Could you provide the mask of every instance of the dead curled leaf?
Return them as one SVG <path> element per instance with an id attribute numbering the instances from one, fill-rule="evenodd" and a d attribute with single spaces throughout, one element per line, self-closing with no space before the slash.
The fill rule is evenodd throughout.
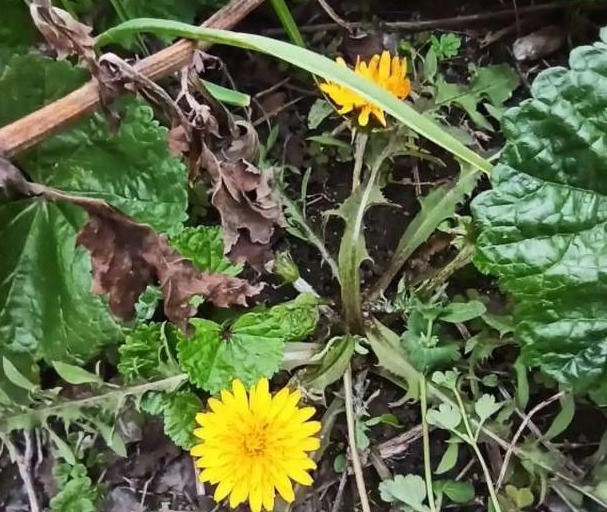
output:
<path id="1" fill-rule="evenodd" d="M 190 260 L 185 259 L 170 246 L 166 237 L 158 234 L 148 225 L 137 223 L 101 200 L 71 195 L 46 186 L 26 181 L 16 167 L 0 156 L 0 188 L 10 197 L 15 194 L 22 196 L 39 196 L 54 201 L 65 201 L 83 208 L 90 218 L 77 235 L 77 243 L 90 251 L 93 274 L 92 292 L 96 294 L 108 294 L 111 312 L 122 320 L 131 320 L 135 315 L 135 303 L 148 284 L 159 283 L 163 293 L 165 314 L 169 320 L 185 330 L 189 319 L 196 314 L 197 307 L 189 303 L 194 296 L 201 296 L 218 306 L 247 305 L 247 299 L 258 294 L 263 289 L 263 284 L 253 285 L 242 279 L 219 274 L 208 274 L 197 270 Z"/>
<path id="2" fill-rule="evenodd" d="M 273 173 L 271 169 L 259 170 L 251 162 L 256 159 L 259 145 L 256 132 L 252 126 L 243 122 L 238 122 L 239 127 L 244 128 L 244 136 L 234 139 L 229 148 L 221 152 L 214 153 L 204 144 L 200 157 L 201 166 L 208 171 L 213 182 L 212 204 L 218 209 L 221 216 L 224 240 L 224 249 L 227 255 L 238 254 L 240 259 L 245 258 L 249 251 L 244 247 L 239 247 L 239 243 L 249 247 L 269 245 L 276 226 L 282 227 L 286 225 L 281 205 L 273 190 Z"/>
<path id="3" fill-rule="evenodd" d="M 90 63 L 95 61 L 95 41 L 91 34 L 92 28 L 75 20 L 67 11 L 52 6 L 48 0 L 37 0 L 30 3 L 30 13 L 35 24 L 44 37 L 52 47 L 56 49 L 59 59 L 72 55 L 77 55 L 82 59 Z"/>
<path id="4" fill-rule="evenodd" d="M 206 274 L 195 269 L 192 262 L 181 257 L 169 244 L 167 238 L 154 232 L 149 226 L 137 223 L 107 205 L 82 205 L 89 213 L 89 220 L 79 233 L 77 241 L 90 252 L 93 271 L 93 294 L 109 294 L 110 308 L 115 315 L 125 320 L 131 320 L 135 314 L 135 303 L 148 284 L 158 282 L 163 292 L 165 314 L 169 320 L 185 329 L 189 318 L 195 315 L 197 307 L 189 303 L 192 298 L 199 295 L 212 302 L 219 307 L 228 307 L 234 305 L 247 305 L 247 299 L 259 293 L 264 285 L 253 286 L 244 280 L 219 274 Z"/>

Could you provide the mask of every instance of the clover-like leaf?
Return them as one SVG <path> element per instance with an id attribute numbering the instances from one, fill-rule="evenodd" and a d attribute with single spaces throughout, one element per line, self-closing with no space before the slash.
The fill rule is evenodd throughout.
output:
<path id="1" fill-rule="evenodd" d="M 306 295 L 300 295 L 297 299 L 273 307 L 267 310 L 242 314 L 231 326 L 225 327 L 209 320 L 196 318 L 190 321 L 195 333 L 189 338 L 182 337 L 177 346 L 180 367 L 188 374 L 191 383 L 212 393 L 216 393 L 228 387 L 233 378 L 238 378 L 247 386 L 252 384 L 262 377 L 270 377 L 279 369 L 283 356 L 285 342 L 302 341 L 314 331 L 318 317 L 318 302 L 316 298 Z"/>
<path id="2" fill-rule="evenodd" d="M 492 190 L 482 193 L 472 202 L 472 211 L 480 231 L 475 262 L 480 269 L 498 276 L 501 287 L 513 295 L 517 305 L 514 315 L 516 337 L 522 345 L 523 362 L 529 366 L 540 366 L 542 370 L 560 382 L 586 389 L 605 378 L 607 370 L 607 282 L 604 278 L 604 270 L 607 266 L 607 229 L 607 128 L 603 114 L 607 105 L 607 44 L 600 42 L 592 46 L 582 46 L 573 50 L 569 58 L 570 69 L 560 67 L 549 69 L 537 76 L 532 87 L 532 98 L 509 110 L 503 118 L 503 129 L 507 142 L 498 165 L 491 174 Z"/>
<path id="3" fill-rule="evenodd" d="M 494 395 L 484 394 L 475 402 L 474 407 L 475 411 L 480 420 L 481 423 L 483 423 L 497 412 L 501 408 L 503 404 L 496 402 Z"/>
<path id="4" fill-rule="evenodd" d="M 3 241 L 0 251 L 0 336 L 6 346 L 15 351 L 28 351 L 47 360 L 86 359 L 96 353 L 102 345 L 119 341 L 123 335 L 118 325 L 108 312 L 105 299 L 91 294 L 91 261 L 85 250 L 76 246 L 76 235 L 86 220 L 84 212 L 76 206 L 42 197 L 31 199 L 0 200 L 0 229 Z M 167 130 L 154 121 L 151 108 L 131 98 L 116 108 L 123 114 L 120 128 L 114 133 L 101 114 L 96 114 L 78 124 L 71 130 L 50 138 L 18 158 L 19 165 L 32 180 L 74 195 L 103 199 L 136 219 L 162 231 L 179 230 L 185 217 L 187 197 L 185 167 L 170 155 L 166 142 Z M 0 77 L 0 126 L 11 122 L 68 93 L 85 81 L 88 75 L 85 70 L 73 67 L 67 61 L 57 62 L 37 55 L 15 55 L 4 68 Z"/>
<path id="5" fill-rule="evenodd" d="M 388 502 L 406 506 L 417 512 L 426 512 L 430 509 L 424 503 L 427 495 L 424 481 L 420 476 L 409 474 L 407 475 L 397 475 L 392 479 L 381 482 L 379 486 L 380 493 L 382 500 Z"/>
<path id="6" fill-rule="evenodd" d="M 432 409 L 427 412 L 427 419 L 428 423 L 450 431 L 456 431 L 462 419 L 461 413 L 458 408 L 450 404 L 445 403 L 441 403 L 437 409 Z"/>

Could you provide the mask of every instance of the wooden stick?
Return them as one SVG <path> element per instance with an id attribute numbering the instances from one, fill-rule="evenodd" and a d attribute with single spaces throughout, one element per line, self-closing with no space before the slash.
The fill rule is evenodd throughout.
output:
<path id="1" fill-rule="evenodd" d="M 8 158 L 33 146 L 46 138 L 63 130 L 71 124 L 95 111 L 99 106 L 99 90 L 97 82 L 93 79 L 78 89 L 58 100 L 0 129 L 0 149 Z M 142 75 L 154 81 L 173 73 L 189 63 L 196 48 L 208 48 L 210 44 L 204 43 L 198 44 L 188 40 L 180 40 L 174 44 L 138 62 L 134 67 Z M 218 29 L 230 29 L 247 16 L 250 12 L 261 4 L 265 0 L 233 0 L 204 22 L 202 26 Z"/>

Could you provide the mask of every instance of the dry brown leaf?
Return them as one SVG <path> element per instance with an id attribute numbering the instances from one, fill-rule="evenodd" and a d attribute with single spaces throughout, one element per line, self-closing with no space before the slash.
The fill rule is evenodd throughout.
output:
<path id="1" fill-rule="evenodd" d="M 95 61 L 95 41 L 91 34 L 92 28 L 75 20 L 67 11 L 51 6 L 48 0 L 37 0 L 30 3 L 30 12 L 33 20 L 39 30 L 51 46 L 56 49 L 58 57 L 61 59 L 71 55 L 77 55 L 82 59 L 90 63 Z"/>
<path id="2" fill-rule="evenodd" d="M 202 167 L 208 171 L 213 181 L 213 189 L 212 202 L 221 215 L 225 253 L 230 254 L 240 239 L 242 231 L 248 235 L 248 244 L 269 245 L 276 226 L 285 226 L 285 221 L 280 203 L 273 192 L 272 183 L 274 176 L 271 170 L 267 169 L 262 172 L 249 162 L 256 158 L 258 150 L 258 142 L 256 133 L 253 128 L 240 122 L 240 126 L 246 128 L 243 136 L 234 140 L 230 147 L 217 156 L 207 146 L 203 147 L 200 158 Z M 246 255 L 248 250 L 240 250 L 239 255 Z"/>
<path id="3" fill-rule="evenodd" d="M 148 225 L 136 223 L 110 207 L 88 204 L 83 206 L 89 214 L 89 221 L 78 234 L 78 243 L 90 251 L 93 270 L 93 293 L 109 295 L 111 312 L 125 320 L 131 320 L 135 314 L 135 303 L 148 284 L 158 282 L 163 292 L 165 316 L 174 323 L 185 329 L 189 319 L 196 313 L 197 307 L 190 304 L 190 299 L 199 294 L 221 308 L 233 305 L 247 305 L 247 298 L 259 293 L 264 285 L 253 286 L 244 280 L 219 274 L 206 274 L 195 269 L 191 261 L 182 258 L 169 244 L 165 236 L 156 234 Z"/>

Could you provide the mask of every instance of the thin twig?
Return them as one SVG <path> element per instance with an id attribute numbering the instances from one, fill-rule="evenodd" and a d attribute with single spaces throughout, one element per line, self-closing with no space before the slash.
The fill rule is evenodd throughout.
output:
<path id="1" fill-rule="evenodd" d="M 354 163 L 352 183 L 351 190 L 353 194 L 357 188 L 360 187 L 361 181 L 362 171 L 364 163 L 364 155 L 368 139 L 368 132 L 359 132 L 356 136 L 355 142 Z"/>
<path id="2" fill-rule="evenodd" d="M 496 484 L 496 489 L 500 488 L 504 481 L 511 457 L 512 457 L 514 448 L 529 422 L 534 415 L 555 401 L 563 397 L 566 392 L 562 391 L 536 405 L 525 417 L 509 444 L 508 448 L 505 454 L 503 464 L 498 478 Z"/>
<path id="3" fill-rule="evenodd" d="M 353 31 L 352 25 L 340 17 L 332 7 L 324 0 L 318 0 L 318 2 L 322 8 L 331 19 L 340 26 L 345 29 L 350 33 L 354 32 Z"/>
<path id="4" fill-rule="evenodd" d="M 386 29 L 404 30 L 411 33 L 443 28 L 455 28 L 480 23 L 505 19 L 515 19 L 516 14 L 514 9 L 505 9 L 503 10 L 455 17 L 416 21 L 382 22 L 381 26 Z M 519 17 L 526 15 L 536 15 L 566 9 L 566 4 L 555 2 L 533 6 L 518 8 Z M 308 25 L 299 27 L 300 32 L 306 33 L 337 30 L 341 27 L 336 23 L 326 23 L 322 24 Z M 263 31 L 265 35 L 275 35 L 284 34 L 284 30 L 277 28 Z M 367 22 L 352 22 L 348 25 L 353 29 L 366 27 Z M 584 6 L 589 9 L 601 9 L 606 7 L 598 5 L 589 4 Z"/>
<path id="5" fill-rule="evenodd" d="M 355 477 L 356 484 L 363 512 L 371 512 L 371 510 L 365 485 L 360 458 L 356 444 L 353 403 L 352 382 L 352 375 L 351 366 L 349 365 L 344 374 L 343 379 L 344 384 L 345 406 L 347 423 L 348 439 L 353 470 Z"/>
<path id="6" fill-rule="evenodd" d="M 338 512 L 340 510 L 346 483 L 347 483 L 347 479 L 348 473 L 345 468 L 340 478 L 339 486 L 332 507 L 331 512 Z"/>

